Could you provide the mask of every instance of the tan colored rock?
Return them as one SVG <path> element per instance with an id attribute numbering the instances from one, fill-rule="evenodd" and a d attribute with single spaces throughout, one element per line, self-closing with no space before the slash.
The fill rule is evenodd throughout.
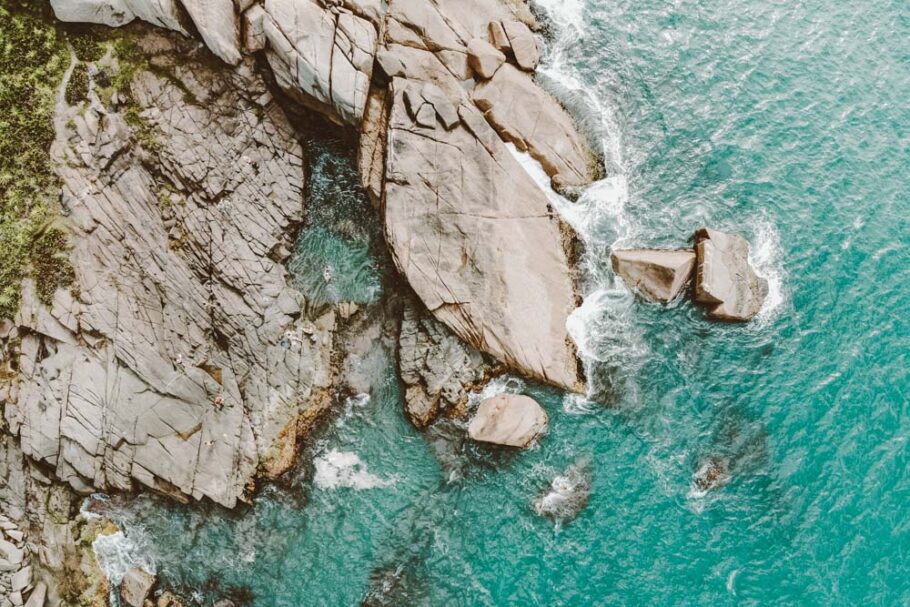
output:
<path id="1" fill-rule="evenodd" d="M 157 26 L 163 27 L 186 34 L 187 30 L 181 20 L 181 9 L 178 0 L 52 0 L 51 5 L 57 18 L 67 22 L 86 22 L 118 27 L 126 24 L 138 18 Z"/>
<path id="2" fill-rule="evenodd" d="M 359 125 L 362 119 L 369 89 L 376 50 L 377 33 L 374 24 L 349 12 L 328 10 L 313 0 L 265 0 L 263 25 L 267 42 L 267 57 L 279 85 L 302 103 L 345 124 Z"/>
<path id="3" fill-rule="evenodd" d="M 478 38 L 473 38 L 468 45 L 468 58 L 470 66 L 478 76 L 483 79 L 488 79 L 492 77 L 500 66 L 504 63 L 506 59 L 505 55 L 484 39 Z"/>
<path id="4" fill-rule="evenodd" d="M 554 180 L 563 186 L 585 185 L 596 179 L 597 169 L 593 154 L 584 138 L 579 134 L 571 117 L 554 98 L 538 86 L 529 75 L 508 64 L 503 64 L 496 72 L 492 79 L 479 83 L 473 93 L 473 99 L 502 138 L 506 141 L 514 143 L 519 150 L 528 151 Z"/>
<path id="5" fill-rule="evenodd" d="M 152 574 L 138 567 L 131 567 L 124 576 L 121 583 L 120 594 L 121 599 L 128 607 L 144 607 L 145 601 L 149 596 L 157 578 Z"/>
<path id="6" fill-rule="evenodd" d="M 533 399 L 523 395 L 501 394 L 482 401 L 468 428 L 469 436 L 474 440 L 508 446 L 523 448 L 529 446 L 547 427 L 548 417 L 543 408 Z"/>
<path id="7" fill-rule="evenodd" d="M 515 20 L 503 20 L 502 26 L 509 40 L 510 47 L 518 65 L 522 69 L 528 71 L 533 71 L 537 66 L 540 60 L 540 54 L 536 37 L 530 29 L 525 23 Z"/>
<path id="8" fill-rule="evenodd" d="M 757 315 L 761 308 L 768 291 L 768 282 L 754 272 L 748 258 L 749 245 L 745 239 L 738 235 L 732 235 L 708 228 L 699 228 L 695 234 L 696 270 L 695 301 L 709 307 L 708 318 L 729 321 L 747 321 Z"/>
<path id="9" fill-rule="evenodd" d="M 388 120 L 389 91 L 384 87 L 373 87 L 370 91 L 365 109 L 358 150 L 358 165 L 361 182 L 375 208 L 380 206 L 383 185 L 387 128 Z"/>
<path id="10" fill-rule="evenodd" d="M 630 249 L 612 251 L 611 260 L 614 272 L 620 276 L 626 284 L 635 289 L 646 298 L 661 303 L 666 303 L 676 298 L 691 278 L 695 264 L 695 253 L 691 250 Z"/>
<path id="11" fill-rule="evenodd" d="M 47 594 L 47 585 L 43 582 L 38 582 L 30 594 L 27 601 L 25 603 L 25 607 L 44 607 Z"/>
<path id="12" fill-rule="evenodd" d="M 460 123 L 450 131 L 441 125 L 426 129 L 415 124 L 404 106 L 404 81 L 393 81 L 384 203 L 387 241 L 396 264 L 429 310 L 465 341 L 524 375 L 573 391 L 584 391 L 573 344 L 567 334 L 566 321 L 576 304 L 572 275 L 563 246 L 562 228 L 545 195 L 513 157 L 477 109 L 465 101 L 459 108 Z"/>
<path id="13" fill-rule="evenodd" d="M 511 52 L 511 46 L 507 35 L 500 21 L 491 21 L 488 26 L 488 32 L 489 40 L 494 48 L 505 54 L 506 53 Z"/>
<path id="14" fill-rule="evenodd" d="M 307 411 L 332 382 L 331 355 L 335 313 L 305 320 L 302 295 L 291 286 L 287 268 L 271 259 L 303 220 L 304 155 L 292 126 L 249 61 L 236 68 L 219 68 L 195 54 L 196 44 L 158 37 L 146 46 L 157 48 L 155 73 L 138 69 L 129 88 L 144 133 L 140 138 L 115 109 L 61 108 L 58 118 L 58 137 L 52 151 L 62 186 L 62 203 L 66 209 L 78 299 L 61 289 L 50 308 L 40 305 L 29 282 L 25 286 L 17 324 L 29 334 L 20 345 L 19 399 L 4 406 L 5 421 L 26 455 L 77 490 L 131 490 L 141 485 L 184 499 L 206 497 L 229 508 L 246 495 L 247 485 L 287 423 Z M 186 93 L 200 82 L 210 83 L 205 103 L 196 102 Z M 302 339 L 303 326 L 311 326 L 311 337 Z M 179 59 L 179 69 L 165 67 Z"/>
<path id="15" fill-rule="evenodd" d="M 169 591 L 166 591 L 158 598 L 156 603 L 157 607 L 184 607 L 183 602 L 175 595 Z"/>
<path id="16" fill-rule="evenodd" d="M 231 65 L 236 65 L 241 61 L 240 40 L 240 16 L 234 4 L 234 0 L 186 0 L 182 3 L 208 48 L 221 59 Z"/>

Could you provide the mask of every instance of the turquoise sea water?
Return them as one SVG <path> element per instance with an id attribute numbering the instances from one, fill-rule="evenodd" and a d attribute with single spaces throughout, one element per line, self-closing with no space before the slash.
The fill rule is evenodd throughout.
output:
<path id="1" fill-rule="evenodd" d="M 343 401 L 308 450 L 306 463 L 287 486 L 266 488 L 253 507 L 232 513 L 204 508 L 177 508 L 143 497 L 122 512 L 130 539 L 155 560 L 162 579 L 179 587 L 202 589 L 205 602 L 232 592 L 257 606 L 386 605 L 910 605 L 910 195 L 910 10 L 905 2 L 786 1 L 547 0 L 553 36 L 541 79 L 573 109 L 604 149 L 610 175 L 565 211 L 586 242 L 587 298 L 571 326 L 588 359 L 595 397 L 586 402 L 516 381 L 499 383 L 500 390 L 528 391 L 550 412 L 550 432 L 534 450 L 512 453 L 473 445 L 452 425 L 419 434 L 403 418 L 391 351 L 378 353 L 372 398 Z M 742 233 L 751 241 L 754 261 L 773 287 L 761 317 L 744 327 L 711 323 L 686 302 L 663 308 L 638 302 L 609 274 L 608 249 L 617 244 L 679 245 L 703 224 Z M 581 459 L 589 461 L 592 494 L 578 518 L 558 525 L 534 512 L 533 504 L 553 478 Z M 729 463 L 730 483 L 706 494 L 693 483 L 694 471 L 711 458 Z M 324 210 L 363 200 L 352 188 L 337 188 L 308 202 Z M 361 237 L 345 231 L 342 213 L 318 224 L 346 245 L 363 251 Z M 379 270 L 356 263 L 351 271 L 374 282 Z M 330 258 L 341 249 L 310 244 Z"/>

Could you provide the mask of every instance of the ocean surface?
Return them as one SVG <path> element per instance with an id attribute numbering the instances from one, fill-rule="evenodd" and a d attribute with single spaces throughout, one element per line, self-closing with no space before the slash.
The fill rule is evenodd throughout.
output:
<path id="1" fill-rule="evenodd" d="M 550 39 L 540 80 L 570 108 L 605 155 L 608 177 L 559 207 L 585 241 L 585 303 L 569 322 L 592 377 L 590 400 L 504 377 L 486 390 L 530 393 L 545 405 L 551 420 L 548 434 L 531 451 L 509 452 L 471 444 L 456 423 L 417 433 L 403 416 L 393 354 L 379 346 L 370 361 L 371 395 L 348 398 L 316 433 L 290 483 L 263 489 L 253 506 L 232 512 L 204 506 L 181 507 L 147 496 L 121 506 L 117 515 L 127 535 L 104 550 L 110 571 L 133 559 L 145 560 L 169 585 L 195 591 L 201 604 L 229 595 L 258 607 L 359 605 L 909 605 L 910 596 L 910 6 L 905 1 L 779 0 L 546 0 L 538 3 L 550 21 Z M 374 305 L 390 292 L 378 223 L 360 191 L 346 143 L 319 137 L 309 143 L 314 174 L 308 203 L 311 215 L 292 265 L 301 287 L 325 302 L 352 300 Z M 761 316 L 746 325 L 715 324 L 684 300 L 666 308 L 637 301 L 608 269 L 611 246 L 681 246 L 702 224 L 740 233 L 750 240 L 752 260 L 772 289 Z M 554 479 L 575 472 L 587 479 L 591 493 L 576 519 L 556 521 L 537 512 Z M 727 484 L 706 492 L 695 480 L 707 463 L 721 466 Z"/>

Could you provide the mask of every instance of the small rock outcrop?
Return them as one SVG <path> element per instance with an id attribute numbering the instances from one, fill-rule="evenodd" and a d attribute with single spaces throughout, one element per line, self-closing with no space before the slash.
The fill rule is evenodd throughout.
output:
<path id="1" fill-rule="evenodd" d="M 412 423 L 419 428 L 427 427 L 442 411 L 456 411 L 467 403 L 470 390 L 483 379 L 489 368 L 482 355 L 459 339 L 444 325 L 420 309 L 419 305 L 407 303 L 404 310 L 399 339 L 399 366 L 401 378 L 405 385 L 405 411 Z"/>
<path id="2" fill-rule="evenodd" d="M 20 607 L 27 601 L 29 605 L 43 606 L 46 587 L 42 582 L 34 586 L 33 569 L 25 534 L 12 519 L 0 512 L 0 606 L 5 607 L 13 606 Z"/>
<path id="3" fill-rule="evenodd" d="M 483 79 L 487 79 L 492 78 L 495 73 L 506 60 L 506 56 L 486 40 L 482 38 L 474 38 L 468 44 L 468 57 L 469 63 L 476 75 Z"/>
<path id="4" fill-rule="evenodd" d="M 654 302 L 667 303 L 676 298 L 690 280 L 695 264 L 696 254 L 691 250 L 630 249 L 613 251 L 611 258 L 613 271 L 622 278 L 627 285 L 634 288 L 644 297 Z"/>
<path id="5" fill-rule="evenodd" d="M 468 427 L 469 436 L 474 440 L 508 446 L 523 448 L 529 446 L 547 427 L 548 417 L 543 408 L 533 399 L 525 395 L 501 394 L 482 401 Z"/>
<path id="6" fill-rule="evenodd" d="M 503 64 L 490 79 L 479 83 L 472 93 L 473 100 L 503 140 L 513 143 L 520 151 L 526 151 L 541 164 L 557 188 L 586 185 L 597 177 L 597 165 L 588 144 L 578 132 L 572 118 L 550 95 L 536 84 L 531 75 L 518 69 L 510 64 Z"/>
<path id="7" fill-rule="evenodd" d="M 587 505 L 591 490 L 591 468 L 589 459 L 583 456 L 561 474 L 554 477 L 547 491 L 536 500 L 533 505 L 535 511 L 538 515 L 546 517 L 558 524 L 567 522 L 575 518 Z"/>
<path id="8" fill-rule="evenodd" d="M 122 580 L 120 590 L 120 596 L 123 603 L 130 607 L 144 607 L 146 600 L 148 599 L 152 589 L 156 582 L 156 576 L 138 567 L 132 567 L 127 571 Z"/>
<path id="9" fill-rule="evenodd" d="M 749 244 L 742 236 L 728 234 L 708 228 L 699 228 L 695 234 L 696 271 L 695 292 L 695 301 L 708 307 L 708 317 L 716 320 L 733 321 L 748 321 L 758 314 L 768 293 L 768 281 L 756 275 L 748 259 Z"/>

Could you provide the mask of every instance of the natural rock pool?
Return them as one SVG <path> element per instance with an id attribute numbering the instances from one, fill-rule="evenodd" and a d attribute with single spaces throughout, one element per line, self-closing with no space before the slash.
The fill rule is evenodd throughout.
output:
<path id="1" fill-rule="evenodd" d="M 589 401 L 510 379 L 490 388 L 532 394 L 550 414 L 549 433 L 530 451 L 510 452 L 466 442 L 463 428 L 447 421 L 421 434 L 404 417 L 393 352 L 379 341 L 370 360 L 371 397 L 339 399 L 334 416 L 315 432 L 290 483 L 264 488 L 252 506 L 232 512 L 205 506 L 184 507 L 146 496 L 122 507 L 118 516 L 137 552 L 153 561 L 162 580 L 207 602 L 231 594 L 259 606 L 346 605 L 883 604 L 910 602 L 907 572 L 910 411 L 908 405 L 910 234 L 906 188 L 910 84 L 906 48 L 910 27 L 905 8 L 892 2 L 852 6 L 834 0 L 773 4 L 734 0 L 707 5 L 657 0 L 540 2 L 553 22 L 553 40 L 540 77 L 602 142 L 609 177 L 587 188 L 577 203 L 559 205 L 586 242 L 586 301 L 570 325 L 588 363 L 594 397 Z M 681 302 L 667 310 L 638 301 L 611 275 L 610 246 L 676 246 L 704 224 L 741 233 L 752 243 L 753 261 L 771 288 L 760 318 L 745 326 L 709 323 L 702 310 Z M 309 219 L 292 266 L 303 288 L 325 300 L 381 305 L 385 262 L 375 258 L 379 226 L 357 186 L 354 165 L 337 142 L 325 141 L 308 155 L 316 180 L 309 187 Z M 580 465 L 590 477 L 590 496 L 576 519 L 557 524 L 534 510 L 553 480 Z M 708 474 L 723 486 L 706 491 Z"/>

